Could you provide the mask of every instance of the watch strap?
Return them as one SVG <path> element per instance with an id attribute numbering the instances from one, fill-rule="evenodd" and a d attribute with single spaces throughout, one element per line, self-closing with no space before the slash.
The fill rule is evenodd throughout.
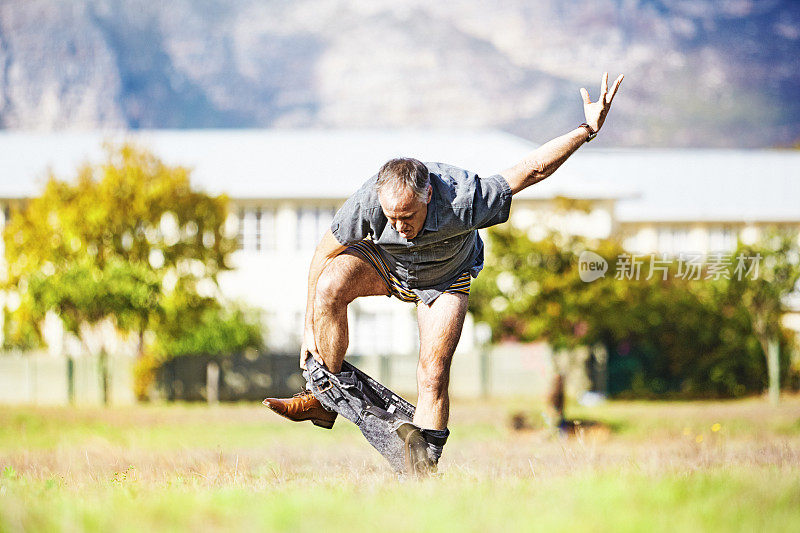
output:
<path id="1" fill-rule="evenodd" d="M 586 138 L 586 142 L 588 142 L 592 140 L 597 136 L 597 132 L 592 129 L 588 124 L 584 122 L 578 127 L 583 127 L 588 133 L 589 135 L 587 139 Z"/>

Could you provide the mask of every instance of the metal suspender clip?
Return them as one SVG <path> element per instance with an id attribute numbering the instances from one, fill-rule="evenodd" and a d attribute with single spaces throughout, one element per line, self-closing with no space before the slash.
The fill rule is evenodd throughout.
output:
<path id="1" fill-rule="evenodd" d="M 326 380 L 326 381 L 323 386 L 320 387 L 318 391 L 319 393 L 323 393 L 333 388 L 333 384 L 330 380 Z"/>

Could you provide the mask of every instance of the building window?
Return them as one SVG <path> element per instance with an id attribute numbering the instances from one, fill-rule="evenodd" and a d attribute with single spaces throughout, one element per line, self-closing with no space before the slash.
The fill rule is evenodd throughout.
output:
<path id="1" fill-rule="evenodd" d="M 275 213 L 273 209 L 255 208 L 241 208 L 239 214 L 238 248 L 249 251 L 258 251 L 273 250 L 275 247 Z"/>
<path id="2" fill-rule="evenodd" d="M 314 249 L 325 232 L 329 229 L 336 211 L 333 207 L 329 208 L 299 208 L 297 215 L 297 228 L 296 243 L 297 249 L 302 250 Z"/>
<path id="3" fill-rule="evenodd" d="M 385 312 L 378 313 L 359 311 L 354 314 L 352 353 L 364 356 L 370 356 L 390 354 L 396 351 L 393 345 L 393 331 L 396 326 L 392 321 L 391 316 Z"/>
<path id="4" fill-rule="evenodd" d="M 680 253 L 689 251 L 689 232 L 687 229 L 671 228 L 664 228 L 658 231 L 658 251 L 666 254 L 676 255 Z"/>
<path id="5" fill-rule="evenodd" d="M 647 251 L 651 251 L 649 248 L 645 249 L 646 247 L 645 243 L 646 239 L 642 234 L 642 230 L 634 232 L 632 231 L 626 234 L 623 234 L 623 248 L 629 252 L 638 253 L 643 253 Z"/>
<path id="6" fill-rule="evenodd" d="M 727 252 L 732 251 L 736 248 L 737 240 L 737 235 L 734 229 L 727 227 L 718 227 L 711 230 L 709 236 L 709 245 L 708 247 L 710 252 Z"/>
<path id="7" fill-rule="evenodd" d="M 274 209 L 261 209 L 258 227 L 259 229 L 259 245 L 258 249 L 262 251 L 272 251 L 276 249 L 276 227 L 275 220 L 276 218 Z"/>

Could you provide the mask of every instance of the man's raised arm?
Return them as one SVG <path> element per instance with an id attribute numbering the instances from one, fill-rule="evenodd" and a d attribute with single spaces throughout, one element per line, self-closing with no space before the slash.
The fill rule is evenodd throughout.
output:
<path id="1" fill-rule="evenodd" d="M 595 135 L 600 129 L 610 108 L 613 99 L 623 79 L 623 75 L 619 76 L 614 83 L 610 93 L 608 89 L 608 73 L 604 73 L 601 84 L 600 97 L 597 102 L 591 102 L 588 93 L 585 88 L 581 88 L 581 92 L 586 120 L 586 126 L 582 125 L 568 133 L 552 140 L 537 148 L 516 165 L 502 172 L 501 175 L 505 178 L 514 194 L 548 177 L 582 145 Z"/>

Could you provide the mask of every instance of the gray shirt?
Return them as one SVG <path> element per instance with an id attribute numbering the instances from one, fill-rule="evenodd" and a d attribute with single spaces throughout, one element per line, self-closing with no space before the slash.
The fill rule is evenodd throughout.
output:
<path id="1" fill-rule="evenodd" d="M 336 214 L 331 225 L 331 232 L 342 245 L 348 245 L 368 237 L 376 244 L 381 256 L 394 275 L 426 304 L 430 304 L 466 270 L 475 278 L 484 263 L 484 245 L 476 230 L 504 222 L 509 218 L 512 194 L 506 179 L 499 175 L 481 178 L 476 174 L 460 168 L 440 163 L 425 163 L 430 173 L 430 181 L 433 191 L 423 228 L 413 239 L 407 240 L 391 227 L 381 208 L 375 187 L 377 175 L 366 181 L 345 203 Z"/>

